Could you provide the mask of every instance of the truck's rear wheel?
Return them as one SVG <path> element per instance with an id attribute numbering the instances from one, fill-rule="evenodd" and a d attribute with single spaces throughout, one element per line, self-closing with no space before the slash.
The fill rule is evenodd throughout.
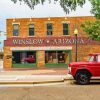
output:
<path id="1" fill-rule="evenodd" d="M 76 77 L 75 78 L 78 84 L 83 85 L 89 84 L 90 80 L 90 76 L 88 72 L 86 71 L 80 71 L 76 73 Z"/>

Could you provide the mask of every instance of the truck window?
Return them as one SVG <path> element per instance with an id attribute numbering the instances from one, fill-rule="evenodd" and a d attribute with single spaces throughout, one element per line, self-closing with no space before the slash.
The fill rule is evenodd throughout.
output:
<path id="1" fill-rule="evenodd" d="M 98 55 L 98 62 L 100 62 L 100 55 Z"/>
<path id="2" fill-rule="evenodd" d="M 89 62 L 93 62 L 94 60 L 94 56 L 90 56 L 89 58 Z"/>

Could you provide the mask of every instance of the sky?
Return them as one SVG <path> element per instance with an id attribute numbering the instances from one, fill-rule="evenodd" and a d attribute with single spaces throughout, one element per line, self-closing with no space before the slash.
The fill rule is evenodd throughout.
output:
<path id="1" fill-rule="evenodd" d="M 1 47 L 2 49 L 3 45 L 3 40 L 6 39 L 6 36 L 4 35 L 6 31 L 6 19 L 11 18 L 23 18 L 38 17 L 38 18 L 41 17 L 39 18 L 44 17 L 55 17 L 64 16 L 62 17 L 66 16 L 64 17 L 71 16 L 89 16 L 91 15 L 90 11 L 91 9 L 91 5 L 88 0 L 87 1 L 85 5 L 84 4 L 83 8 L 77 7 L 77 10 L 72 12 L 71 13 L 66 15 L 65 13 L 58 3 L 56 4 L 50 3 L 52 4 L 48 4 L 48 2 L 43 5 L 40 4 L 34 7 L 36 8 L 33 10 L 32 10 L 25 4 L 22 2 L 20 5 L 20 2 L 18 2 L 15 4 L 10 0 L 0 0 L 0 31 L 3 31 L 0 36 L 1 36 L 0 41 L 1 42 L 2 42 L 0 45 L 0 49 Z"/>

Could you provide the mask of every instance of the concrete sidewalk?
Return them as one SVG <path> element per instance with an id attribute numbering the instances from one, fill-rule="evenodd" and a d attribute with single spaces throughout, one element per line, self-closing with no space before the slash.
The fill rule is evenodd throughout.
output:
<path id="1" fill-rule="evenodd" d="M 29 70 L 13 70 L 7 71 L 1 70 L 0 73 L 0 84 L 34 84 L 47 83 L 58 82 L 62 82 L 67 79 L 72 79 L 72 76 L 68 74 L 68 70 L 64 68 L 65 69 L 61 68 L 57 68 L 59 69 L 45 69 L 37 70 L 39 69 Z"/>

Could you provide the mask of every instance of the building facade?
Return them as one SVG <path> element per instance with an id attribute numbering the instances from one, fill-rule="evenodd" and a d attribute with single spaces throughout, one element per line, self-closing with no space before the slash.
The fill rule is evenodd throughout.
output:
<path id="1" fill-rule="evenodd" d="M 27 68 L 40 68 L 38 69 L 49 67 L 58 67 L 56 68 L 63 67 L 67 67 L 70 62 L 75 61 L 76 47 L 76 39 L 74 33 L 74 29 L 76 28 L 78 29 L 77 46 L 78 44 L 77 53 L 78 53 L 77 57 L 78 61 L 85 61 L 88 54 L 91 53 L 100 52 L 100 42 L 94 41 L 89 38 L 88 37 L 86 33 L 82 31 L 81 24 L 88 20 L 93 21 L 95 20 L 95 18 L 91 16 L 86 16 L 88 17 L 66 17 L 68 18 L 63 17 L 45 18 L 25 18 L 11 19 L 7 19 L 6 27 L 7 29 L 7 38 L 4 42 L 4 69 Z"/>

